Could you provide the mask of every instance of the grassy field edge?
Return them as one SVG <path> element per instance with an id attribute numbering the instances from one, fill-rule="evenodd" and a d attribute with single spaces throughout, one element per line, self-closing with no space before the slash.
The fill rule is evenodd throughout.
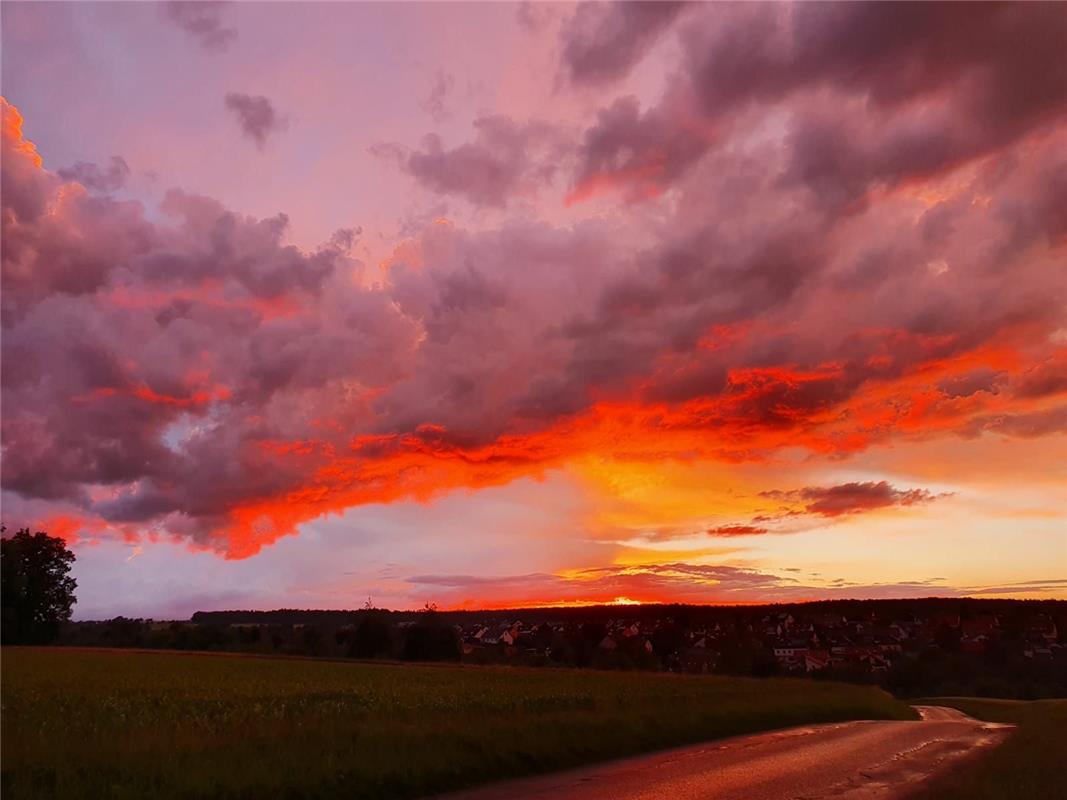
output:
<path id="1" fill-rule="evenodd" d="M 3 649 L 3 790 L 16 797 L 217 797 L 356 798 L 413 797 L 501 779 L 556 770 L 709 740 L 805 724 L 863 718 L 912 719 L 913 709 L 876 688 L 788 679 L 752 679 L 503 667 L 429 666 L 206 657 L 187 653 L 150 653 Z"/>

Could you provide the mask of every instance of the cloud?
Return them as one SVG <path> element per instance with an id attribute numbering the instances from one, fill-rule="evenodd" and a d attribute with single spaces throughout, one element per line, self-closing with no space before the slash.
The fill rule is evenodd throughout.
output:
<path id="1" fill-rule="evenodd" d="M 1067 405 L 1060 405 L 1046 409 L 1027 413 L 987 415 L 973 418 L 960 430 L 966 436 L 974 436 L 984 432 L 989 432 L 1022 438 L 1033 438 L 1067 432 Z"/>
<path id="2" fill-rule="evenodd" d="M 484 577 L 464 575 L 421 575 L 408 578 L 418 594 L 436 598 L 446 607 L 481 604 L 505 607 L 518 604 L 531 606 L 573 603 L 605 603 L 621 597 L 642 601 L 709 602 L 737 600 L 755 593 L 773 592 L 797 584 L 795 579 L 737 567 L 670 563 L 631 567 L 603 567 L 583 569 L 564 575 L 537 573 L 516 576 Z"/>
<path id="3" fill-rule="evenodd" d="M 693 162 L 729 138 L 728 133 L 773 117 L 787 123 L 789 167 L 781 179 L 812 190 L 829 210 L 843 211 L 863 202 L 869 188 L 936 174 L 984 156 L 1067 114 L 1067 73 L 1045 66 L 1056 61 L 1067 23 L 1054 7 L 1029 8 L 1010 4 L 988 4 L 964 20 L 954 8 L 938 4 L 735 4 L 703 7 L 682 25 L 682 67 L 657 105 L 607 127 L 601 119 L 590 129 L 575 185 L 613 187 L 636 181 L 641 194 L 651 197 L 650 182 L 661 192 L 681 177 L 683 170 L 664 167 L 659 175 L 649 175 L 657 163 L 675 164 L 681 138 L 686 161 Z M 601 155 L 604 140 L 625 142 L 625 165 Z"/>
<path id="4" fill-rule="evenodd" d="M 452 114 L 445 103 L 453 88 L 455 81 L 454 76 L 439 68 L 435 73 L 432 85 L 427 95 L 418 105 L 436 122 L 442 122 Z"/>
<path id="5" fill-rule="evenodd" d="M 1020 376 L 1015 386 L 1015 390 L 1018 395 L 1025 397 L 1045 397 L 1063 394 L 1067 394 L 1067 350 L 1061 350 L 1047 359 L 1033 366 Z"/>
<path id="6" fill-rule="evenodd" d="M 939 497 L 924 489 L 899 490 L 884 481 L 874 482 L 853 482 L 826 487 L 806 487 L 802 489 L 786 491 L 775 490 L 762 492 L 762 496 L 782 501 L 802 504 L 804 513 L 827 517 L 834 517 L 866 512 L 889 507 L 910 506 L 931 502 Z"/>
<path id="7" fill-rule="evenodd" d="M 88 162 L 78 162 L 71 167 L 61 168 L 57 171 L 58 175 L 65 180 L 77 182 L 89 190 L 102 193 L 113 193 L 124 187 L 129 177 L 130 170 L 125 160 L 118 156 L 113 156 L 107 168 L 103 169 L 96 164 Z"/>
<path id="8" fill-rule="evenodd" d="M 945 586 L 938 581 L 909 581 L 862 584 L 839 579 L 811 582 L 756 569 L 723 565 L 696 565 L 684 563 L 664 563 L 632 567 L 612 566 L 571 571 L 563 574 L 541 573 L 490 577 L 463 575 L 419 575 L 408 578 L 416 597 L 435 602 L 445 608 L 480 608 L 609 603 L 620 597 L 643 602 L 708 603 L 797 602 L 815 599 L 840 598 L 870 599 L 939 596 L 961 596 L 968 593 L 983 593 L 983 589 L 961 590 Z"/>
<path id="9" fill-rule="evenodd" d="M 602 85 L 623 77 L 633 68 L 662 33 L 675 20 L 686 4 L 679 2 L 648 2 L 644 0 L 629 2 L 591 3 L 580 4 L 572 17 L 566 21 L 561 31 L 563 66 L 570 80 L 575 83 Z"/>
<path id="10" fill-rule="evenodd" d="M 288 121 L 284 116 L 279 115 L 268 98 L 232 92 L 225 96 L 225 107 L 234 113 L 244 134 L 251 138 L 261 150 L 271 134 L 288 128 Z"/>
<path id="11" fill-rule="evenodd" d="M 516 20 L 522 29 L 531 32 L 539 31 L 548 25 L 557 13 L 552 5 L 528 0 L 523 0 L 516 6 Z"/>
<path id="12" fill-rule="evenodd" d="M 1067 580 L 1059 579 L 1037 580 L 1010 583 L 997 586 L 985 586 L 969 587 L 963 590 L 968 596 L 1001 595 L 1017 596 L 1021 594 L 1045 594 L 1056 595 L 1061 594 L 1067 586 Z"/>
<path id="13" fill-rule="evenodd" d="M 641 199 L 657 196 L 665 185 L 672 183 L 706 152 L 710 143 L 710 135 L 696 127 L 680 124 L 674 115 L 659 106 L 641 113 L 637 99 L 629 96 L 617 100 L 609 107 L 600 111 L 596 124 L 585 131 L 581 148 L 581 164 L 567 201 L 571 205 L 597 193 L 620 186 L 628 199 Z"/>
<path id="14" fill-rule="evenodd" d="M 478 206 L 504 207 L 511 201 L 534 193 L 540 188 L 550 184 L 556 171 L 561 150 L 558 135 L 550 125 L 537 123 L 519 124 L 503 114 L 477 118 L 473 124 L 476 132 L 475 141 L 447 150 L 436 134 L 426 135 L 421 150 L 409 151 L 397 144 L 381 143 L 371 147 L 372 154 L 392 160 L 426 189 L 439 194 L 459 196 Z"/>
<path id="15" fill-rule="evenodd" d="M 425 189 L 503 212 L 469 230 L 443 219 L 413 223 L 374 274 L 353 257 L 349 235 L 306 250 L 289 245 L 284 213 L 257 220 L 197 194 L 172 190 L 156 208 L 118 199 L 46 169 L 13 107 L 3 104 L 3 472 L 5 513 L 35 519 L 63 518 L 104 535 L 172 538 L 240 559 L 311 520 L 360 504 L 432 499 L 451 490 L 499 485 L 595 457 L 615 463 L 773 462 L 786 453 L 839 460 L 878 446 L 942 438 L 1059 436 L 1065 426 L 1059 376 L 1066 303 L 1054 276 L 1063 259 L 1066 155 L 1059 101 L 1045 91 L 1057 76 L 1035 76 L 1034 94 L 1012 99 L 1006 88 L 1028 86 L 1027 35 L 1045 56 L 1044 6 L 997 6 L 955 19 L 991 48 L 960 54 L 961 36 L 937 15 L 960 13 L 949 7 L 902 9 L 901 21 L 874 50 L 850 46 L 881 12 L 864 8 L 736 5 L 686 11 L 681 70 L 657 102 L 609 101 L 577 143 L 549 122 L 488 115 L 477 122 L 473 141 L 449 148 L 435 138 L 414 152 L 397 145 L 388 151 Z M 927 491 L 874 482 L 799 489 L 778 498 L 790 512 L 824 518 L 932 501 Z M 596 202 L 596 214 L 562 210 L 566 223 L 549 223 L 527 199 L 567 175 Z M 798 24 L 839 46 L 833 53 L 783 45 Z M 643 577 L 607 576 L 614 583 L 664 581 L 670 577 L 650 570 Z M 730 527 L 773 528 L 771 519 L 749 519 Z M 728 31 L 752 32 L 749 54 Z"/>
<path id="16" fill-rule="evenodd" d="M 726 537 L 764 534 L 768 532 L 767 528 L 756 525 L 742 524 L 729 524 L 719 526 L 712 528 L 707 531 L 708 535 L 719 537 Z"/>
<path id="17" fill-rule="evenodd" d="M 236 29 L 224 26 L 223 21 L 225 3 L 212 0 L 168 0 L 162 7 L 165 17 L 197 42 L 203 49 L 214 52 L 225 51 L 237 37 Z"/>
<path id="18" fill-rule="evenodd" d="M 950 495 L 933 493 L 924 489 L 901 490 L 894 487 L 886 481 L 845 483 L 826 487 L 809 487 L 791 490 L 766 490 L 759 493 L 760 497 L 774 500 L 783 504 L 775 510 L 754 515 L 748 523 L 731 523 L 707 529 L 707 534 L 714 537 L 726 537 L 798 532 L 811 528 L 811 518 L 831 518 L 844 517 L 894 507 L 908 507 L 928 503 Z"/>

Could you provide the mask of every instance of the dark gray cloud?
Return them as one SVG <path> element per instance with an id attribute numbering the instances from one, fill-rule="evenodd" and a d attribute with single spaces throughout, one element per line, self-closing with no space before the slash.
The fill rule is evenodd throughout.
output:
<path id="1" fill-rule="evenodd" d="M 264 96 L 255 96 L 230 92 L 224 98 L 225 107 L 234 113 L 244 134 L 253 140 L 261 149 L 269 136 L 288 127 L 288 120 L 276 111 L 270 100 Z"/>
<path id="2" fill-rule="evenodd" d="M 224 14 L 227 3 L 216 0 L 168 0 L 162 7 L 165 17 L 180 28 L 206 50 L 216 52 L 225 51 L 237 37 L 237 30 L 224 24 Z"/>
<path id="3" fill-rule="evenodd" d="M 939 172 L 984 155 L 1067 113 L 1067 71 L 1059 54 L 1067 34 L 1067 19 L 1054 4 L 985 3 L 966 15 L 949 3 L 708 4 L 687 17 L 682 36 L 685 54 L 682 70 L 658 105 L 605 125 L 602 119 L 588 132 L 574 184 L 650 182 L 663 189 L 685 173 L 671 164 L 694 161 L 720 141 L 755 108 L 783 111 L 789 126 L 790 164 L 782 178 L 808 187 L 831 213 L 855 208 L 871 185 L 892 184 Z M 602 7 L 584 13 L 590 16 L 610 13 Z M 623 144 L 605 149 L 604 140 Z"/>
<path id="4" fill-rule="evenodd" d="M 130 170 L 125 160 L 118 156 L 112 156 L 106 170 L 93 162 L 78 162 L 70 167 L 60 168 L 56 173 L 65 180 L 78 182 L 90 190 L 106 194 L 118 191 L 125 186 L 130 174 Z"/>

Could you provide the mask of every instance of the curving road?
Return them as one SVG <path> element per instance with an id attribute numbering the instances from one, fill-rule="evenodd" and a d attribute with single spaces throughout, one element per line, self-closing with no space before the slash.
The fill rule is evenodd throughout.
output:
<path id="1" fill-rule="evenodd" d="M 950 707 L 917 707 L 923 721 L 864 721 L 806 726 L 770 733 L 733 738 L 554 774 L 502 783 L 446 796 L 450 800 L 635 800 L 801 800 L 884 800 L 903 797 L 920 781 L 1003 740 L 1013 726 L 979 722 Z"/>

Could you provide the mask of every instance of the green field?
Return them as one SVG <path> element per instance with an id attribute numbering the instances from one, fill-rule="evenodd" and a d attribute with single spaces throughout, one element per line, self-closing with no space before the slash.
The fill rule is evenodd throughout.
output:
<path id="1" fill-rule="evenodd" d="M 967 766 L 919 790 L 915 796 L 916 800 L 1060 800 L 1067 798 L 1067 700 L 1016 701 L 969 698 L 929 698 L 915 703 L 954 707 L 976 718 L 992 722 L 1014 723 L 1019 727 L 1005 742 Z"/>
<path id="2" fill-rule="evenodd" d="M 711 738 L 811 722 L 866 718 L 911 718 L 911 709 L 874 688 L 795 680 L 765 680 L 566 670 L 349 663 L 164 653 L 96 652 L 54 649 L 5 649 L 2 654 L 2 777 L 4 797 L 113 798 L 362 798 L 411 797 L 493 779 L 548 770 Z"/>

